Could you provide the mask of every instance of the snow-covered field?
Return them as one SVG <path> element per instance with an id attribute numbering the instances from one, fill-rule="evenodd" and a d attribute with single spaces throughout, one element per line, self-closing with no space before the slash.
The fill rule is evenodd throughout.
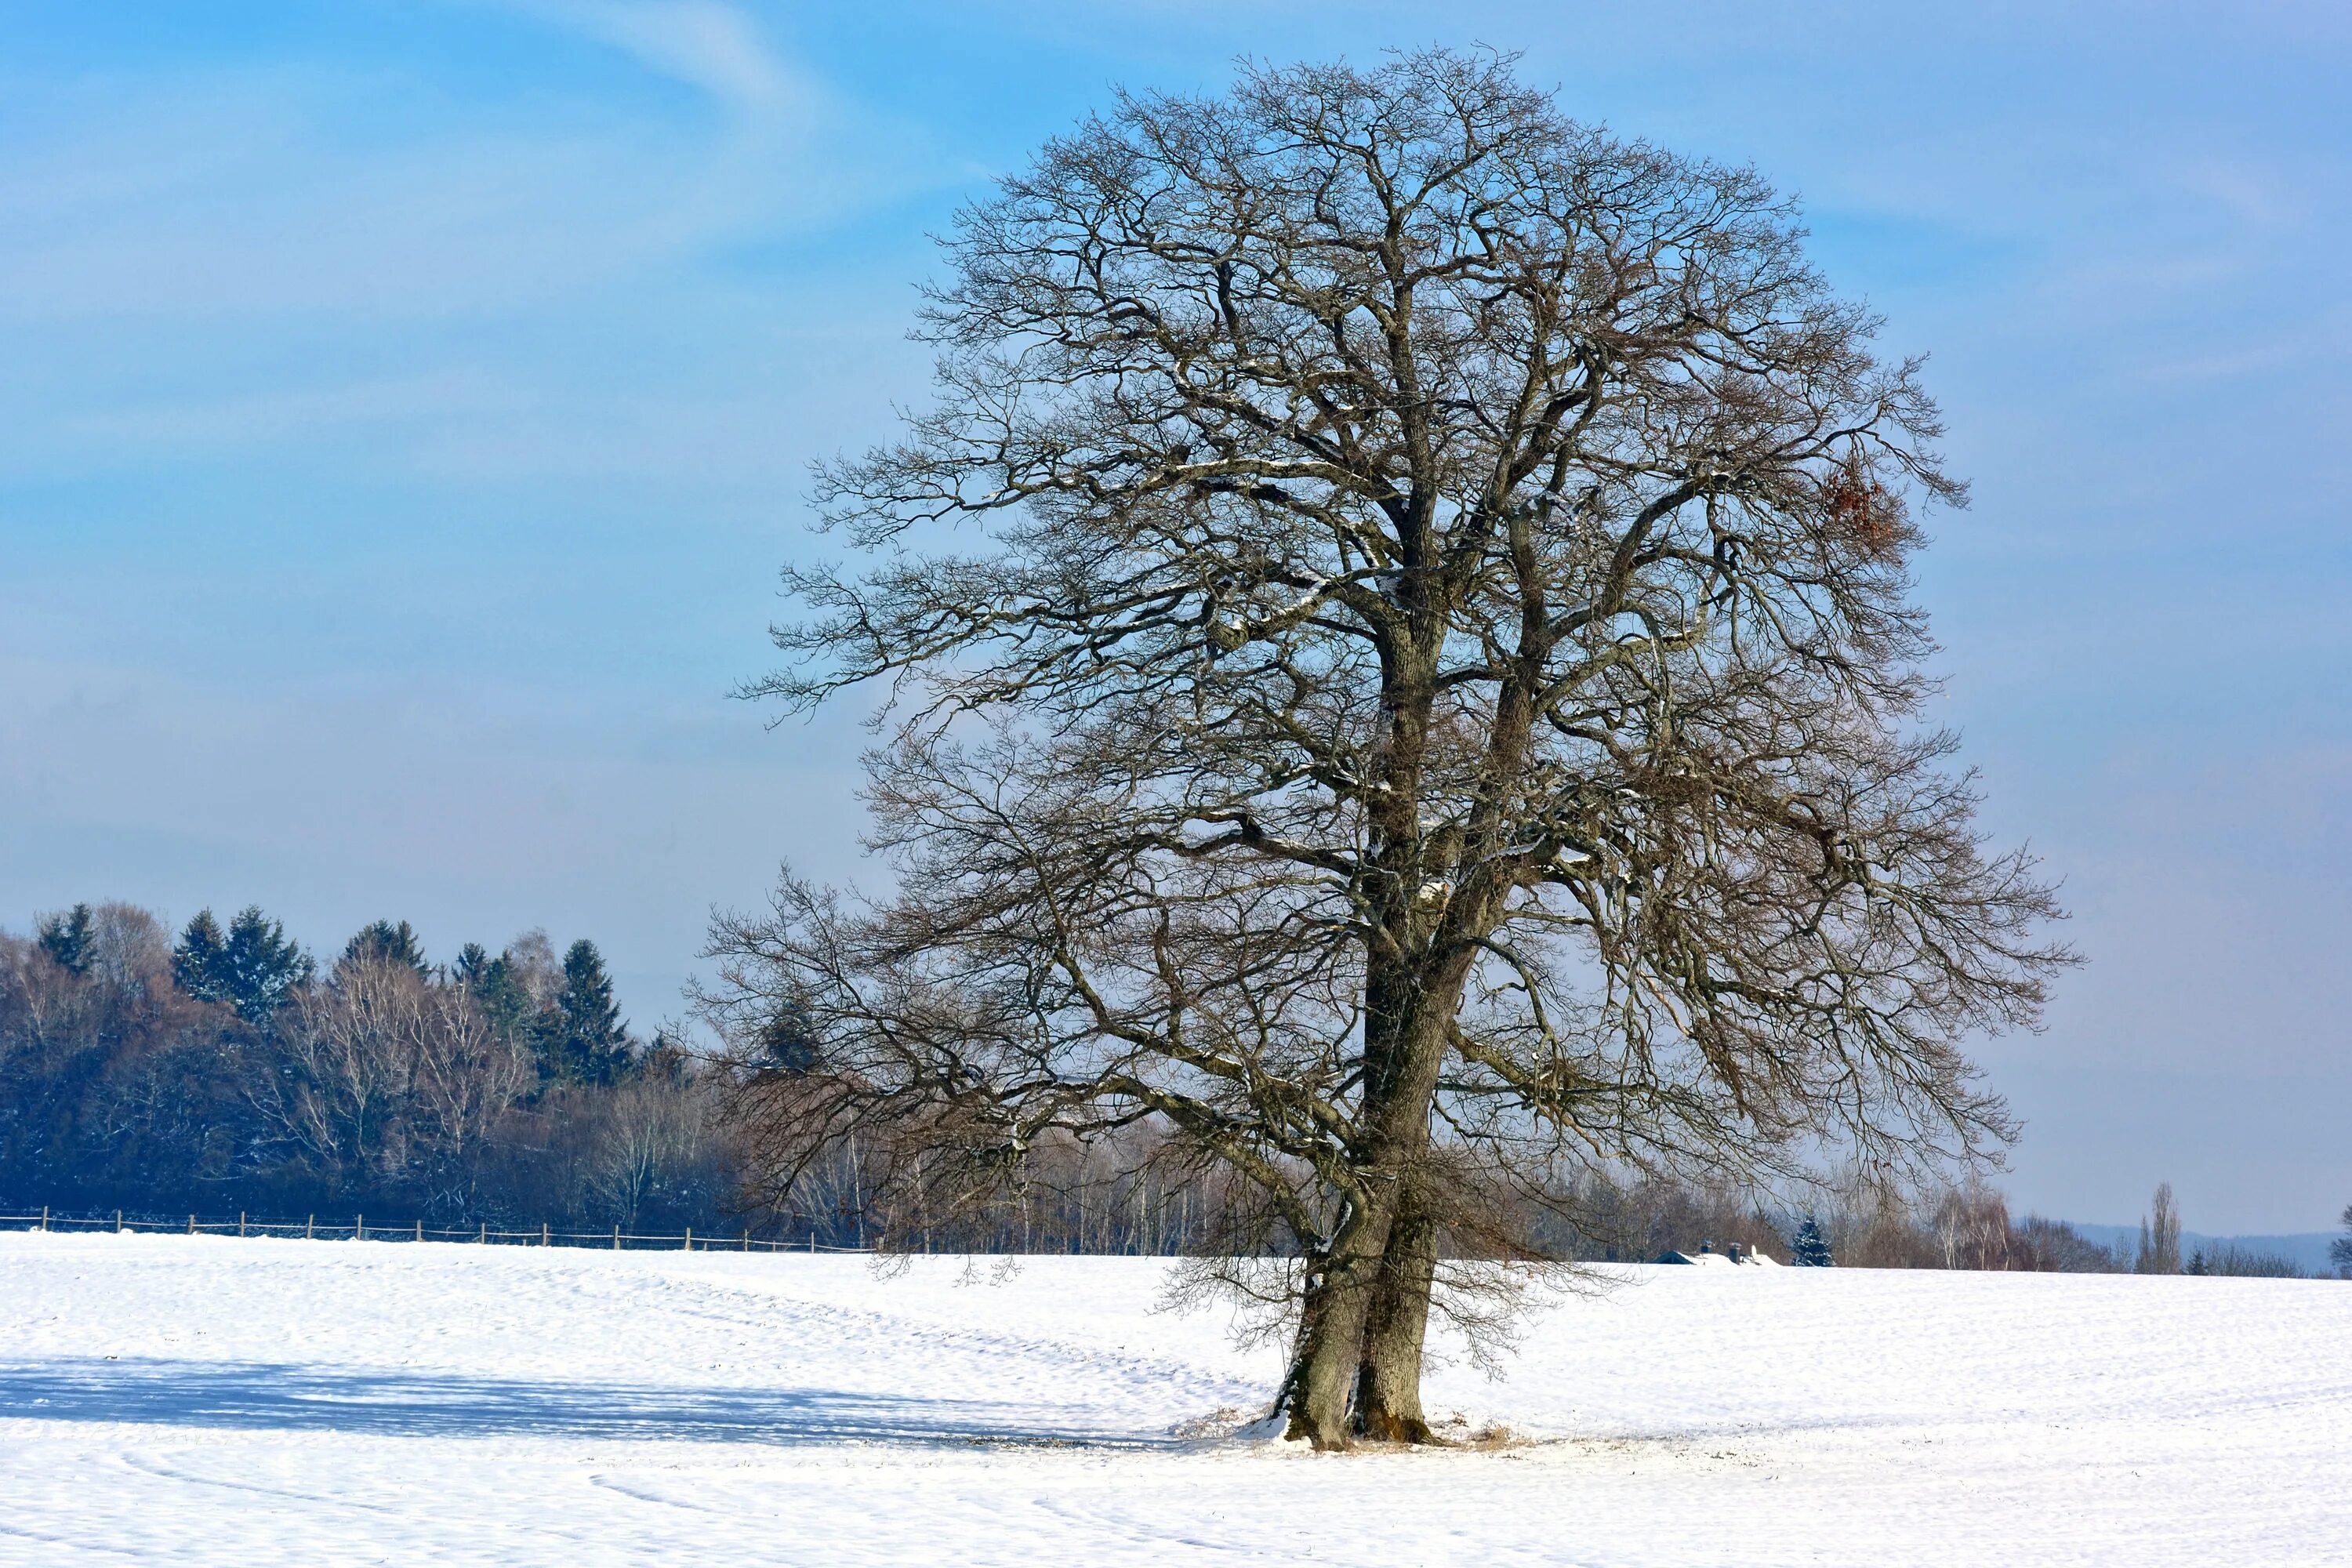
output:
<path id="1" fill-rule="evenodd" d="M 1432 1410 L 1505 1422 L 1529 1441 L 1493 1450 L 1310 1456 L 1268 1441 L 1179 1435 L 1218 1412 L 1262 1405 L 1276 1366 L 1273 1352 L 1234 1350 L 1222 1315 L 1156 1312 L 1160 1266 L 1144 1259 L 1031 1259 L 1007 1280 L 940 1258 L 881 1278 L 861 1259 L 165 1237 L 0 1234 L 0 1564 L 522 1564 L 1015 1563 L 1033 1568 L 1225 1561 L 1421 1564 L 2352 1563 L 2352 1286 L 2304 1281 L 1640 1268 L 1619 1270 L 1614 1289 L 1544 1310 L 1502 1383 L 1457 1363 L 1433 1375 Z"/>

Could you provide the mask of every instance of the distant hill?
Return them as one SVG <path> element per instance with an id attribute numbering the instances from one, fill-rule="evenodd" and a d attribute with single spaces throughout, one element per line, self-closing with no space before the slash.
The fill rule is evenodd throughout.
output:
<path id="1" fill-rule="evenodd" d="M 2273 1235 L 2214 1236 L 2184 1231 L 2180 1247 L 2184 1259 L 2195 1251 L 2227 1245 L 2287 1258 L 2310 1274 L 2324 1275 L 2334 1273 L 2328 1256 L 2330 1244 L 2338 1238 L 2340 1231 Z M 2101 1245 L 2137 1244 L 2138 1225 L 2124 1226 L 2069 1222 L 2079 1234 Z"/>

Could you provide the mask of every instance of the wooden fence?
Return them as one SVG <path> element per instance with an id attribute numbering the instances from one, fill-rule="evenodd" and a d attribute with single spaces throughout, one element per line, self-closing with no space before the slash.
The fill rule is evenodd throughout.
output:
<path id="1" fill-rule="evenodd" d="M 718 1233 L 641 1234 L 615 1226 L 608 1231 L 558 1230 L 547 1222 L 533 1229 L 495 1228 L 485 1223 L 470 1227 L 433 1226 L 421 1218 L 404 1224 L 371 1226 L 362 1214 L 347 1221 L 308 1215 L 299 1221 L 282 1217 L 257 1219 L 241 1212 L 234 1220 L 187 1215 L 184 1223 L 171 1218 L 126 1217 L 124 1213 L 63 1215 L 45 1206 L 38 1214 L 0 1215 L 0 1229 L 69 1232 L 152 1233 L 334 1240 L 587 1247 L 628 1250 L 661 1249 L 827 1253 L 858 1253 L 866 1249 L 818 1244 L 813 1237 L 802 1241 L 754 1237 L 747 1228 L 735 1234 Z"/>

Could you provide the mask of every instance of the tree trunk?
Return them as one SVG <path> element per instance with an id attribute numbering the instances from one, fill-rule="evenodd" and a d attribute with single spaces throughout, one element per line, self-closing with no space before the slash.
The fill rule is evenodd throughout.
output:
<path id="1" fill-rule="evenodd" d="M 1298 1342 L 1286 1386 L 1286 1440 L 1307 1440 L 1318 1450 L 1345 1448 L 1351 1439 L 1349 1405 L 1364 1341 L 1367 1315 L 1385 1247 L 1395 1195 L 1385 1184 L 1375 1181 L 1335 1237 L 1330 1255 L 1319 1275 L 1307 1282 Z"/>
<path id="2" fill-rule="evenodd" d="M 1421 1401 L 1420 1384 L 1437 1254 L 1438 1225 L 1420 1175 L 1409 1173 L 1402 1184 L 1397 1208 L 1369 1307 L 1356 1397 L 1355 1429 L 1370 1441 L 1426 1444 L 1433 1440 Z"/>
<path id="3" fill-rule="evenodd" d="M 1303 1301 L 1300 1340 L 1287 1384 L 1290 1437 L 1307 1439 L 1318 1448 L 1345 1447 L 1354 1436 L 1363 1370 L 1373 1347 L 1373 1311 L 1392 1247 L 1395 1226 L 1428 1150 L 1430 1121 L 1450 1024 L 1468 966 L 1466 956 L 1442 963 L 1433 973 L 1398 965 L 1369 980 L 1364 1123 L 1369 1135 L 1357 1207 L 1335 1237 L 1328 1262 Z M 1403 1409 L 1419 1423 L 1418 1378 L 1428 1299 L 1425 1277 L 1418 1296 L 1400 1291 L 1379 1335 L 1380 1358 L 1390 1373 L 1381 1378 L 1385 1410 Z M 1410 1243 L 1412 1256 L 1434 1255 L 1434 1225 L 1417 1195 L 1409 1197 L 1425 1236 Z"/>

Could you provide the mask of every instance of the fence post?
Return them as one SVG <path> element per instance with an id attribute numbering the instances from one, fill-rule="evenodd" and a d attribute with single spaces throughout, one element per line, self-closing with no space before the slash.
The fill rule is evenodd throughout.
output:
<path id="1" fill-rule="evenodd" d="M 748 1228 L 745 1228 L 742 1234 L 741 1250 L 747 1254 L 749 1247 L 749 1240 Z"/>
<path id="2" fill-rule="evenodd" d="M 477 1242 L 487 1245 L 487 1220 L 480 1222 L 480 1228 Z"/>
<path id="3" fill-rule="evenodd" d="M 116 1227 L 116 1234 L 122 1234 L 124 1230 L 122 1210 L 119 1209 L 115 1211 Z"/>
<path id="4" fill-rule="evenodd" d="M 693 1248 L 692 1244 L 692 1235 L 691 1226 L 688 1226 L 685 1229 L 684 1237 L 684 1250 L 690 1252 Z"/>
<path id="5" fill-rule="evenodd" d="M 551 1227 L 549 1222 L 542 1221 L 542 1247 L 549 1247 L 551 1243 Z"/>
<path id="6" fill-rule="evenodd" d="M 363 1214 L 355 1215 L 355 1239 L 362 1241 L 365 1240 L 364 1219 Z"/>
<path id="7" fill-rule="evenodd" d="M 421 1216 L 415 1223 L 415 1240 L 420 1243 L 425 1239 L 425 1229 Z"/>
<path id="8" fill-rule="evenodd" d="M 614 1226 L 613 1237 L 613 1250 L 622 1250 L 621 1238 L 621 1229 L 618 1224 Z"/>
<path id="9" fill-rule="evenodd" d="M 306 1217 L 305 1239 L 315 1239 L 315 1214 Z"/>
<path id="10" fill-rule="evenodd" d="M 192 1213 L 188 1217 L 188 1224 L 187 1234 L 194 1236 L 196 1232 L 196 1224 L 195 1217 Z"/>
<path id="11" fill-rule="evenodd" d="M 48 1230 L 49 1206 L 45 1204 L 42 1213 L 40 1229 L 45 1233 Z"/>
<path id="12" fill-rule="evenodd" d="M 241 1239 L 247 1235 L 247 1211 L 240 1211 L 237 1234 Z"/>

